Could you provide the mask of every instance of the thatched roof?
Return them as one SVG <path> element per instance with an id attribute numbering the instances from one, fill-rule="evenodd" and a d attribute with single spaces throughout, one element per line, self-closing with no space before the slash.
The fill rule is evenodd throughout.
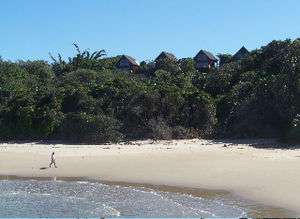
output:
<path id="1" fill-rule="evenodd" d="M 154 60 L 157 61 L 161 59 L 165 59 L 165 58 L 170 60 L 177 61 L 177 59 L 175 55 L 171 53 L 163 51 L 164 52 L 161 52 L 159 56 Z"/>
<path id="2" fill-rule="evenodd" d="M 250 52 L 243 46 L 242 48 L 237 51 L 237 52 L 233 57 L 233 59 L 240 59 L 248 55 Z"/>
<path id="3" fill-rule="evenodd" d="M 197 55 L 196 55 L 194 59 L 197 59 L 197 57 L 203 54 L 209 58 L 210 60 L 215 61 L 217 62 L 218 60 L 211 52 L 204 50 L 200 50 Z"/>
<path id="4" fill-rule="evenodd" d="M 135 59 L 133 57 L 126 55 L 122 55 L 122 56 L 119 61 L 118 64 L 121 60 L 125 59 L 132 65 L 136 66 L 140 66 L 139 63 L 137 63 Z"/>

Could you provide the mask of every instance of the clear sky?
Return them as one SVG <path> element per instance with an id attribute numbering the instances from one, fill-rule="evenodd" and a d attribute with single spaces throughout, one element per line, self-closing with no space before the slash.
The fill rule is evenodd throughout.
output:
<path id="1" fill-rule="evenodd" d="M 71 43 L 76 42 L 83 48 L 98 49 L 106 49 L 108 56 L 127 54 L 136 57 L 139 61 L 153 59 L 163 50 L 173 52 L 179 57 L 192 57 L 201 49 L 205 49 L 215 53 L 233 53 L 243 45 L 250 49 L 255 49 L 275 39 L 300 38 L 300 0 L 216 0 L 212 1 L 204 0 L 44 0 L 0 0 L 0 55 L 5 59 L 15 60 L 20 59 L 49 59 L 48 52 L 55 54 L 59 52 L 65 57 L 71 55 L 74 51 Z"/>

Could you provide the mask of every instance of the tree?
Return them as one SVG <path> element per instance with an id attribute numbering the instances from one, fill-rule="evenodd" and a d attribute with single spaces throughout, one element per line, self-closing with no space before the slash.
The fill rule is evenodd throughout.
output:
<path id="1" fill-rule="evenodd" d="M 230 62 L 234 60 L 232 60 L 232 55 L 230 54 L 218 54 L 217 56 L 219 59 L 219 65 L 222 66 L 225 64 L 230 63 Z"/>
<path id="2" fill-rule="evenodd" d="M 95 70 L 99 70 L 103 69 L 103 65 L 104 63 L 100 61 L 102 57 L 106 55 L 106 51 L 102 49 L 90 53 L 88 49 L 81 51 L 80 47 L 75 43 L 73 44 L 76 50 L 77 54 L 73 57 L 69 57 L 67 61 L 63 60 L 62 56 L 58 53 L 58 58 L 56 58 L 50 53 L 49 55 L 53 62 L 52 66 L 54 71 L 58 76 L 63 74 L 67 72 L 73 71 L 78 69 L 83 68 Z"/>

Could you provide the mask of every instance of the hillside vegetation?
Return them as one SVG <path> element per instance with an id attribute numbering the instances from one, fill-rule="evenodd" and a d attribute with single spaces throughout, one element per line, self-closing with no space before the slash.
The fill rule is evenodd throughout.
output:
<path id="1" fill-rule="evenodd" d="M 9 140 L 35 140 L 50 139 L 81 143 L 98 143 L 134 139 L 169 139 L 198 137 L 209 138 L 223 137 L 230 138 L 263 137 L 274 137 L 293 142 L 300 142 L 300 39 L 295 40 L 274 41 L 259 49 L 252 51 L 248 57 L 240 61 L 232 61 L 231 55 L 219 55 L 222 61 L 222 66 L 209 72 L 197 72 L 193 58 L 187 58 L 176 61 L 165 60 L 158 63 L 141 62 L 141 71 L 137 73 L 118 71 L 115 66 L 120 57 L 104 58 L 105 50 L 93 52 L 81 51 L 77 45 L 75 56 L 64 60 L 60 54 L 57 58 L 52 56 L 53 62 L 39 61 L 21 61 L 13 62 L 0 59 L 0 139 L 4 141 Z"/>

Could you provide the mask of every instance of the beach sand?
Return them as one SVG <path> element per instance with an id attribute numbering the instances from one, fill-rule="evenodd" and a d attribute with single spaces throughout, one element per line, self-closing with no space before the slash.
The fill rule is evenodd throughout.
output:
<path id="1" fill-rule="evenodd" d="M 228 191 L 235 195 L 254 201 L 258 204 L 273 206 L 290 210 L 294 214 L 288 216 L 295 217 L 300 216 L 300 149 L 263 149 L 257 147 L 278 146 L 274 140 L 262 139 L 250 140 L 202 140 L 194 139 L 192 140 L 156 141 L 138 141 L 119 144 L 97 145 L 69 145 L 44 143 L 0 143 L 0 175 L 11 175 L 29 177 L 84 177 L 92 180 L 159 185 L 165 185 L 178 187 L 206 189 Z M 57 168 L 48 169 L 51 151 L 56 151 Z"/>

